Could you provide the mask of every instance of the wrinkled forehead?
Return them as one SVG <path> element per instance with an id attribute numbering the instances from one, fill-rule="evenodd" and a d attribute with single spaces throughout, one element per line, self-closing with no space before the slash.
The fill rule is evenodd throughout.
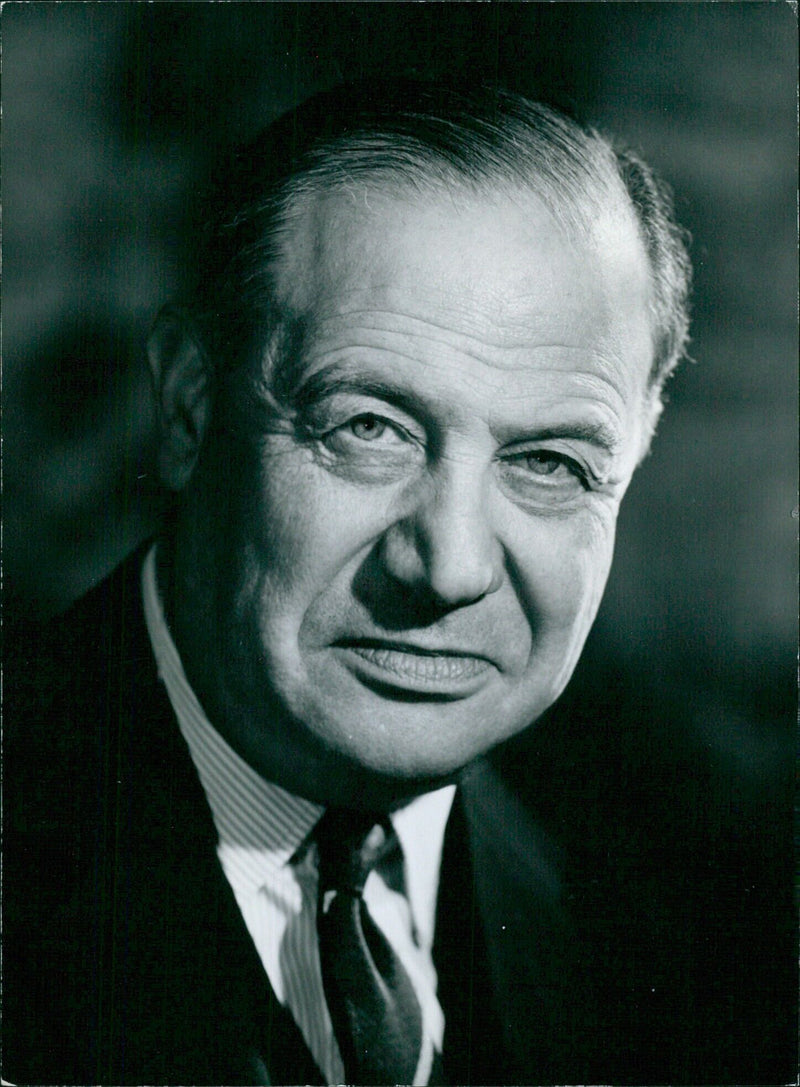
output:
<path id="1" fill-rule="evenodd" d="M 479 190 L 465 186 L 419 188 L 395 179 L 393 184 L 357 180 L 322 194 L 307 193 L 295 202 L 283 228 L 275 279 L 279 308 L 310 323 L 365 304 L 403 305 L 403 298 L 414 294 L 416 305 L 428 303 L 434 315 L 453 308 L 468 327 L 471 307 L 495 322 L 497 335 L 516 334 L 514 323 L 535 295 L 541 312 L 570 309 L 577 326 L 604 314 L 609 322 L 638 324 L 650 308 L 650 269 L 635 216 L 624 190 L 593 206 L 592 214 L 555 214 L 542 194 L 520 186 Z"/>

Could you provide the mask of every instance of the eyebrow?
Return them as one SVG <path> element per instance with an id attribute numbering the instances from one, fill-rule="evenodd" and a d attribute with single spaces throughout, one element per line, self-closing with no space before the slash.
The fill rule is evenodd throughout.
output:
<path id="1" fill-rule="evenodd" d="M 540 441 L 555 440 L 577 440 L 596 445 L 612 455 L 617 452 L 621 444 L 619 435 L 616 429 L 601 421 L 583 419 L 574 420 L 538 428 L 531 435 L 530 440 Z"/>
<path id="2" fill-rule="evenodd" d="M 444 416 L 440 404 L 434 409 L 427 398 L 421 397 L 389 379 L 361 372 L 349 372 L 336 367 L 316 372 L 302 382 L 293 397 L 295 409 L 302 410 L 327 397 L 340 393 L 367 396 L 393 403 L 411 415 L 448 422 L 457 420 L 457 414 L 444 405 Z M 597 446 L 613 457 L 621 446 L 621 437 L 617 429 L 602 420 L 583 418 L 575 418 L 541 426 L 517 426 L 512 429 L 517 436 L 512 440 L 516 442 L 529 441 L 569 440 L 585 442 Z"/>
<path id="3" fill-rule="evenodd" d="M 395 404 L 410 414 L 423 414 L 429 417 L 432 413 L 426 400 L 390 380 L 369 374 L 351 373 L 337 369 L 320 370 L 313 374 L 299 386 L 293 398 L 294 407 L 301 410 L 324 398 L 340 393 L 358 394 L 384 400 Z"/>

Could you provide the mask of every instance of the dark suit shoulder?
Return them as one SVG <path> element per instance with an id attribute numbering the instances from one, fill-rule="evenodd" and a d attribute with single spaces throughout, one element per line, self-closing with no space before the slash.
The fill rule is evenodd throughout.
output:
<path id="1" fill-rule="evenodd" d="M 3 930 L 4 1032 L 3 1075 L 13 1083 L 202 1084 L 262 1082 L 263 1060 L 293 1043 L 216 855 L 216 832 L 204 792 L 157 671 L 144 620 L 140 586 L 141 551 L 59 618 L 17 636 L 8 657 L 5 754 Z"/>
<path id="2" fill-rule="evenodd" d="M 169 783 L 152 740 L 157 731 L 173 751 L 179 741 L 170 731 L 166 698 L 158 683 L 141 607 L 139 580 L 141 554 L 136 554 L 65 613 L 46 623 L 19 627 L 6 639 L 4 670 L 3 826 L 4 1076 L 15 1082 L 102 1082 L 113 1040 L 116 994 L 126 982 L 120 971 L 128 971 L 122 939 L 131 932 L 147 887 L 159 885 L 154 866 L 169 847 L 169 836 L 158 831 L 169 824 Z M 151 858 L 140 843 L 152 836 L 155 852 Z"/>
<path id="3" fill-rule="evenodd" d="M 796 1071 L 797 985 L 792 798 L 793 726 L 779 714 L 764 720 L 695 691 L 666 690 L 640 676 L 622 675 L 611 660 L 582 662 L 566 695 L 523 737 L 494 754 L 493 771 L 514 803 L 504 805 L 512 844 L 506 855 L 527 854 L 502 901 L 502 878 L 495 875 L 489 885 L 504 940 L 514 918 L 521 938 L 503 966 L 524 1008 L 509 1018 L 529 1069 L 544 1042 L 553 1082 L 787 1083 Z M 484 811 L 499 812 L 496 789 L 486 777 Z M 530 1024 L 551 1020 L 552 1031 L 526 1026 L 525 1005 Z M 495 865 L 504 865 L 502 850 L 495 848 Z"/>

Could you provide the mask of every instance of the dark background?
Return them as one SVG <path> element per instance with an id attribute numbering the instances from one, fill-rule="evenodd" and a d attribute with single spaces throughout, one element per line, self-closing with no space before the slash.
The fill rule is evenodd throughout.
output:
<path id="1" fill-rule="evenodd" d="M 692 358 L 668 387 L 669 404 L 651 455 L 635 477 L 621 516 L 617 559 L 588 655 L 596 674 L 645 675 L 649 686 L 687 707 L 701 742 L 756 775 L 773 766 L 794 716 L 796 620 L 796 210 L 796 16 L 786 3 L 600 4 L 10 3 L 3 6 L 4 394 L 4 576 L 7 631 L 18 618 L 54 613 L 100 578 L 157 525 L 163 502 L 153 475 L 153 411 L 142 346 L 154 312 L 181 282 L 184 213 L 216 150 L 253 133 L 299 99 L 342 78 L 391 71 L 499 80 L 517 90 L 576 105 L 582 116 L 633 145 L 666 176 L 676 192 L 679 219 L 691 231 L 696 272 Z"/>

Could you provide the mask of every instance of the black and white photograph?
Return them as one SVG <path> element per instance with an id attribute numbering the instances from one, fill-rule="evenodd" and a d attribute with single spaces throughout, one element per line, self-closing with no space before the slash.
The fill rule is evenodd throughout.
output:
<path id="1" fill-rule="evenodd" d="M 781 2 L 284 2 L 8 0 L 2 6 L 2 1082 L 13 1085 L 781 1085 L 798 1083 L 798 930 L 794 834 L 798 627 L 797 4 Z"/>

